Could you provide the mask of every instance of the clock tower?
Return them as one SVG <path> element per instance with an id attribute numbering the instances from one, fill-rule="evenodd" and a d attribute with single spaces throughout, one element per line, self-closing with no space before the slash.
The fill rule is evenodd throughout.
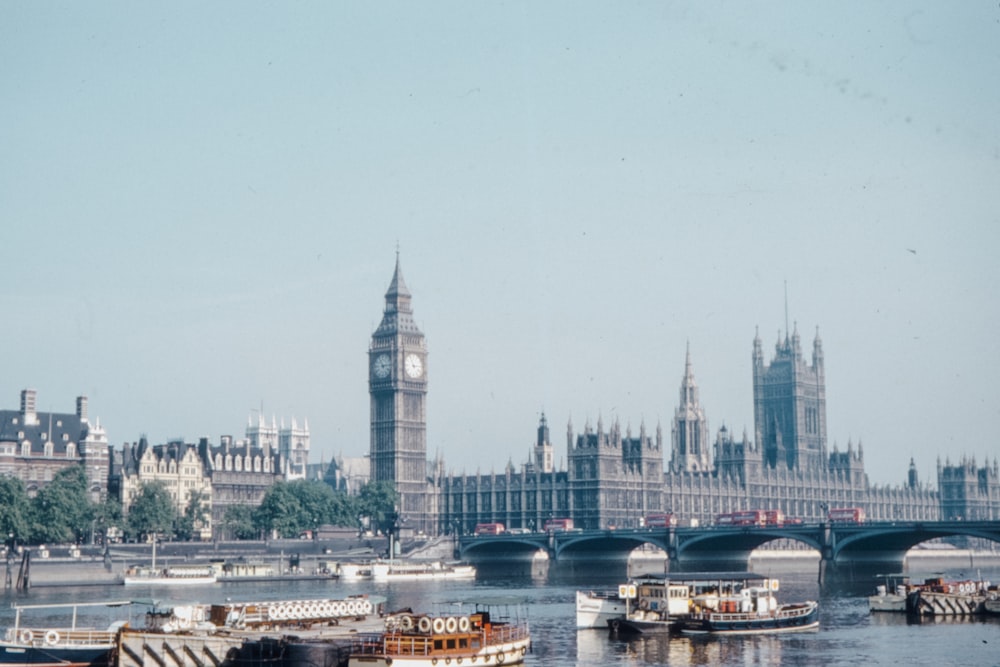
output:
<path id="1" fill-rule="evenodd" d="M 410 294 L 404 282 L 397 253 L 395 270 L 385 297 L 385 306 L 382 321 L 372 336 L 369 352 L 370 432 L 371 481 L 392 481 L 400 497 L 399 514 L 404 527 L 434 534 L 433 522 L 430 512 L 426 435 L 427 355 L 425 338 L 413 320 Z"/>

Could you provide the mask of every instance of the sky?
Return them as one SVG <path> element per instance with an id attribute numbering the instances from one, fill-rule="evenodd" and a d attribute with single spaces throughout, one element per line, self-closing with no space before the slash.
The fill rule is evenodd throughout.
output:
<path id="1" fill-rule="evenodd" d="M 39 411 L 70 412 L 81 394 L 113 443 L 242 436 L 250 418 L 309 421 L 313 462 L 369 452 L 368 344 L 381 316 L 397 253 L 428 348 L 427 441 L 452 472 L 489 472 L 526 463 L 541 413 L 549 420 L 558 464 L 565 461 L 567 428 L 603 423 L 670 432 L 688 348 L 713 441 L 720 426 L 753 436 L 752 341 L 759 330 L 767 362 L 788 328 L 798 329 L 808 358 L 817 330 L 825 348 L 828 446 L 863 446 L 868 477 L 876 484 L 902 485 L 912 456 L 922 481 L 935 484 L 937 459 L 997 458 L 1000 358 L 997 352 L 1000 216 L 1000 12 L 998 2 L 632 2 L 622 3 L 0 2 L 0 306 L 4 315 L 0 405 L 17 410 L 21 389 L 34 388 Z"/>

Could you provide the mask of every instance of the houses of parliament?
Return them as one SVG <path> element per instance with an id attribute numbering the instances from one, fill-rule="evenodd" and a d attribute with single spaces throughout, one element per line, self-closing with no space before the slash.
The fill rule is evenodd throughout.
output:
<path id="1" fill-rule="evenodd" d="M 444 461 L 427 459 L 426 398 L 429 390 L 427 341 L 413 318 L 412 296 L 405 284 L 397 255 L 381 322 L 372 336 L 369 350 L 370 436 L 370 479 L 393 482 L 400 495 L 399 511 L 408 529 L 434 534 L 472 531 L 477 523 L 501 522 L 509 529 L 536 529 L 552 518 L 572 518 L 577 528 L 637 527 L 648 513 L 671 512 L 684 521 L 711 523 L 718 514 L 745 509 L 781 509 L 786 516 L 819 522 L 831 507 L 863 507 L 869 520 L 1000 519 L 1000 469 L 995 459 L 980 466 L 972 459 L 937 464 L 937 490 L 920 483 L 912 459 L 905 484 L 895 487 L 872 485 L 865 474 L 863 445 L 848 443 L 846 451 L 828 448 L 823 344 L 817 332 L 807 362 L 797 329 L 777 340 L 769 361 L 759 334 L 752 339 L 754 434 L 734 434 L 722 426 L 711 441 L 688 350 L 669 436 L 659 424 L 650 432 L 643 423 L 636 433 L 616 421 L 587 423 L 581 431 L 568 422 L 565 432 L 566 470 L 556 470 L 551 428 L 544 414 L 540 418 L 531 458 L 517 469 L 510 463 L 501 474 L 446 475 Z"/>

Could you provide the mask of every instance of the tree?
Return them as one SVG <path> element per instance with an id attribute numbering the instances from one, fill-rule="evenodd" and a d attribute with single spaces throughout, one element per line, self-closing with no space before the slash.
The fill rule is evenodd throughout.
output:
<path id="1" fill-rule="evenodd" d="M 241 540 L 247 540 L 259 538 L 260 532 L 254 524 L 254 508 L 248 505 L 232 505 L 226 508 L 223 518 L 223 523 L 228 536 Z"/>
<path id="2" fill-rule="evenodd" d="M 367 517 L 372 528 L 385 534 L 394 528 L 397 518 L 396 510 L 399 500 L 399 496 L 392 481 L 378 481 L 365 484 L 359 493 L 358 510 L 359 517 Z"/>
<path id="3" fill-rule="evenodd" d="M 268 490 L 261 504 L 254 512 L 254 524 L 257 529 L 265 534 L 276 533 L 281 537 L 297 537 L 299 530 L 299 518 L 303 509 L 289 482 L 279 481 Z"/>
<path id="4" fill-rule="evenodd" d="M 175 532 L 179 540 L 192 540 L 196 534 L 200 535 L 200 529 L 209 523 L 211 510 L 204 493 L 200 490 L 192 490 L 189 494 L 187 503 L 184 511 L 176 520 Z"/>
<path id="5" fill-rule="evenodd" d="M 155 481 L 142 484 L 139 493 L 128 510 L 127 523 L 130 532 L 142 537 L 152 534 L 167 532 L 171 531 L 176 515 L 176 509 L 170 494 L 163 483 L 159 481 Z"/>
<path id="6" fill-rule="evenodd" d="M 59 471 L 50 483 L 43 488 L 31 501 L 31 523 L 32 541 L 39 543 L 56 543 L 79 542 L 89 536 L 94 509 L 87 491 L 87 482 L 82 466 L 72 466 Z"/>
<path id="7" fill-rule="evenodd" d="M 4 540 L 11 542 L 7 547 L 12 547 L 14 543 L 27 541 L 29 537 L 29 524 L 30 502 L 23 483 L 20 479 L 7 476 L 0 476 L 0 534 Z"/>

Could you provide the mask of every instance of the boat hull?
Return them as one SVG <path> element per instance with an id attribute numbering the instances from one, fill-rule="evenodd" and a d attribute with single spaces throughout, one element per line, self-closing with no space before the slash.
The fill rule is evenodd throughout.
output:
<path id="1" fill-rule="evenodd" d="M 627 610 L 625 601 L 617 597 L 616 592 L 606 592 L 576 591 L 576 628 L 606 628 L 611 621 L 625 617 Z"/>
<path id="2" fill-rule="evenodd" d="M 530 646 L 530 640 L 522 639 L 499 645 L 488 646 L 476 652 L 452 652 L 429 655 L 363 655 L 351 654 L 347 667 L 398 667 L 404 665 L 408 667 L 439 667 L 451 665 L 511 665 L 522 664 Z"/>
<path id="3" fill-rule="evenodd" d="M 985 613 L 985 595 L 967 595 L 929 591 L 917 589 L 907 595 L 905 603 L 905 610 L 908 614 L 920 616 L 964 616 L 979 615 Z"/>
<path id="4" fill-rule="evenodd" d="M 127 586 L 149 585 L 164 586 L 201 586 L 215 584 L 219 580 L 214 576 L 195 577 L 179 576 L 147 577 L 138 576 L 125 576 L 122 583 Z"/>
<path id="5" fill-rule="evenodd" d="M 38 647 L 34 646 L 21 646 L 4 641 L 0 646 L 0 666 L 5 667 L 108 667 L 111 663 L 112 645 L 78 646 L 67 647 L 51 646 Z"/>
<path id="6" fill-rule="evenodd" d="M 810 601 L 800 604 L 782 606 L 773 612 L 763 615 L 752 613 L 710 613 L 691 616 L 681 621 L 680 630 L 687 634 L 742 635 L 808 631 L 816 629 L 819 624 L 818 604 Z"/>

